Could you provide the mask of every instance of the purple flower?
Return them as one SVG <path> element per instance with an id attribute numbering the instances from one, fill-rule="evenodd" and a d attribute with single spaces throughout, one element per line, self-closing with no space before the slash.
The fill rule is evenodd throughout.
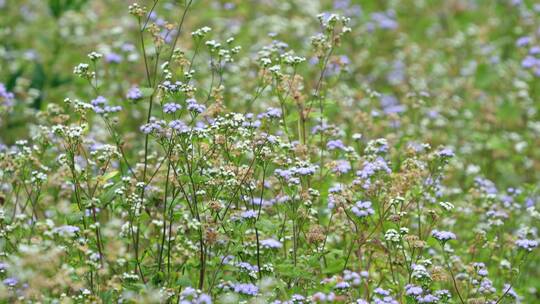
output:
<path id="1" fill-rule="evenodd" d="M 318 292 L 314 294 L 311 297 L 312 302 L 318 303 L 319 302 L 334 302 L 335 298 L 335 294 L 333 293 L 326 294 L 322 292 Z"/>
<path id="2" fill-rule="evenodd" d="M 205 111 L 206 109 L 206 107 L 204 105 L 200 104 L 198 104 L 196 100 L 192 98 L 186 101 L 188 110 L 199 114 Z"/>
<path id="3" fill-rule="evenodd" d="M 391 173 L 391 169 L 388 166 L 386 162 L 382 157 L 379 157 L 375 159 L 376 160 L 366 162 L 361 170 L 357 171 L 356 175 L 363 179 L 367 179 L 371 177 L 377 173 L 378 172 L 382 172 Z"/>
<path id="4" fill-rule="evenodd" d="M 182 108 L 181 105 L 174 103 L 165 103 L 163 107 L 163 111 L 168 114 L 173 113 L 174 113 Z"/>
<path id="5" fill-rule="evenodd" d="M 57 227 L 53 229 L 53 232 L 62 236 L 72 236 L 76 233 L 80 231 L 80 228 L 75 226 L 68 225 L 64 225 L 64 226 Z"/>
<path id="6" fill-rule="evenodd" d="M 315 166 L 305 166 L 301 167 L 296 167 L 294 171 L 295 171 L 296 174 L 303 176 L 312 175 L 316 173 L 317 167 Z"/>
<path id="7" fill-rule="evenodd" d="M 126 95 L 126 98 L 130 100 L 138 100 L 143 98 L 143 96 L 142 92 L 139 88 L 134 86 L 129 89 Z"/>
<path id="8" fill-rule="evenodd" d="M 538 59 L 532 56 L 526 56 L 521 62 L 522 67 L 526 69 L 528 69 L 536 66 L 540 63 Z"/>
<path id="9" fill-rule="evenodd" d="M 275 169 L 274 173 L 280 177 L 285 179 L 287 180 L 293 177 L 294 172 L 292 170 L 286 169 L 281 169 L 277 168 L 279 169 Z"/>
<path id="10" fill-rule="evenodd" d="M 169 122 L 169 127 L 174 130 L 180 133 L 185 133 L 189 131 L 189 129 L 183 121 L 179 120 L 171 120 L 173 121 Z"/>
<path id="11" fill-rule="evenodd" d="M 481 283 L 479 288 L 478 289 L 479 292 L 483 294 L 488 294 L 495 293 L 496 291 L 496 290 L 493 286 L 493 285 L 492 281 L 486 278 L 484 278 Z"/>
<path id="12" fill-rule="evenodd" d="M 529 50 L 529 54 L 533 55 L 537 55 L 540 54 L 540 46 L 532 46 Z"/>
<path id="13" fill-rule="evenodd" d="M 265 239 L 260 242 L 261 246 L 265 248 L 271 249 L 275 249 L 282 248 L 282 243 L 274 239 Z"/>
<path id="14" fill-rule="evenodd" d="M 438 151 L 437 152 L 437 156 L 438 156 L 442 158 L 451 158 L 455 156 L 455 155 L 452 149 L 448 148 L 444 148 Z"/>
<path id="15" fill-rule="evenodd" d="M 361 275 L 356 272 L 351 271 L 349 270 L 345 270 L 343 275 L 343 279 L 348 282 L 352 282 L 352 285 L 355 286 L 359 286 L 361 282 Z"/>
<path id="16" fill-rule="evenodd" d="M 503 292 L 509 295 L 515 299 L 519 299 L 519 297 L 517 293 L 515 291 L 510 284 L 506 283 L 505 283 L 503 287 Z"/>
<path id="17" fill-rule="evenodd" d="M 428 294 L 424 296 L 419 296 L 415 299 L 419 302 L 417 303 L 435 303 L 439 301 L 439 298 L 431 294 Z"/>
<path id="18" fill-rule="evenodd" d="M 454 240 L 456 239 L 456 235 L 454 233 L 447 231 L 445 231 L 433 230 L 432 233 L 431 233 L 434 238 L 442 242 L 445 242 L 450 240 Z"/>
<path id="19" fill-rule="evenodd" d="M 423 289 L 421 287 L 409 284 L 405 286 L 405 294 L 411 296 L 417 296 L 422 294 L 423 293 Z"/>
<path id="20" fill-rule="evenodd" d="M 530 252 L 535 248 L 538 246 L 538 242 L 534 240 L 524 239 L 520 239 L 515 242 L 515 245 L 522 249 L 526 250 Z"/>
<path id="21" fill-rule="evenodd" d="M 18 281 L 16 278 L 10 277 L 8 278 L 7 278 L 3 280 L 3 284 L 9 287 L 15 287 L 13 286 L 17 285 Z"/>
<path id="22" fill-rule="evenodd" d="M 374 292 L 375 293 L 382 296 L 389 296 L 390 294 L 390 292 L 382 288 L 379 287 L 375 289 Z"/>
<path id="23" fill-rule="evenodd" d="M 353 212 L 357 217 L 361 218 L 369 216 L 374 214 L 375 213 L 373 209 L 371 208 L 372 204 L 370 201 L 364 201 L 366 202 L 359 201 L 351 208 L 351 212 Z"/>
<path id="24" fill-rule="evenodd" d="M 262 113 L 257 116 L 258 119 L 266 118 L 270 119 L 271 118 L 280 118 L 282 114 L 280 109 L 274 108 L 269 108 L 266 112 Z"/>
<path id="25" fill-rule="evenodd" d="M 341 150 L 345 150 L 346 148 L 342 140 L 337 139 L 339 140 L 331 140 L 327 142 L 326 147 L 330 150 L 334 150 L 338 149 Z"/>
<path id="26" fill-rule="evenodd" d="M 149 134 L 153 132 L 159 132 L 163 129 L 162 124 L 164 124 L 164 122 L 163 121 L 159 121 L 152 117 L 150 123 L 144 124 L 140 127 L 140 131 L 144 133 L 145 134 Z"/>
<path id="27" fill-rule="evenodd" d="M 407 109 L 404 105 L 400 105 L 398 99 L 393 95 L 391 95 L 383 94 L 380 98 L 381 107 L 383 108 L 383 112 L 388 115 L 391 114 L 395 114 L 403 112 Z"/>
<path id="28" fill-rule="evenodd" d="M 100 106 L 106 105 L 105 104 L 107 103 L 107 99 L 106 98 L 102 96 L 99 96 L 89 102 L 95 107 Z"/>
<path id="29" fill-rule="evenodd" d="M 247 210 L 241 213 L 241 217 L 245 219 L 253 219 L 257 217 L 257 212 L 254 210 Z"/>
<path id="30" fill-rule="evenodd" d="M 371 17 L 372 23 L 370 24 L 372 29 L 375 24 L 378 28 L 382 29 L 387 30 L 393 30 L 397 29 L 398 25 L 397 21 L 395 19 L 394 13 L 389 11 L 390 12 L 375 12 L 371 14 Z"/>
<path id="31" fill-rule="evenodd" d="M 351 166 L 348 160 L 338 160 L 335 162 L 335 166 L 331 170 L 335 173 L 339 173 L 343 174 L 347 173 L 351 170 Z"/>
<path id="32" fill-rule="evenodd" d="M 477 272 L 478 275 L 484 277 L 488 275 L 488 270 L 486 269 L 479 269 Z"/>
<path id="33" fill-rule="evenodd" d="M 135 45 L 134 45 L 130 43 L 125 43 L 121 46 L 121 50 L 124 52 L 131 52 L 135 51 L 136 48 Z"/>
<path id="34" fill-rule="evenodd" d="M 119 64 L 122 60 L 121 54 L 120 56 L 119 54 L 112 52 L 108 53 L 107 53 L 105 57 L 106 62 L 111 63 Z"/>
<path id="35" fill-rule="evenodd" d="M 90 102 L 93 107 L 94 112 L 99 114 L 108 113 L 113 113 L 118 112 L 122 110 L 122 106 L 109 106 L 106 98 L 102 96 L 98 96 Z"/>
<path id="36" fill-rule="evenodd" d="M 258 294 L 258 287 L 253 284 L 249 283 L 239 283 L 234 286 L 234 292 L 246 295 L 254 296 Z"/>
<path id="37" fill-rule="evenodd" d="M 200 294 L 198 298 L 196 303 L 199 304 L 212 304 L 212 300 L 210 296 L 208 294 L 202 293 L 204 294 Z"/>
<path id="38" fill-rule="evenodd" d="M 246 262 L 240 262 L 236 264 L 237 267 L 241 269 L 245 270 L 249 272 L 256 271 L 258 271 L 258 267 L 250 264 Z"/>
<path id="39" fill-rule="evenodd" d="M 3 102 L 5 106 L 9 106 L 8 107 L 13 105 L 14 94 L 10 92 L 8 92 L 4 84 L 2 83 L 0 83 L 0 102 Z"/>
<path id="40" fill-rule="evenodd" d="M 342 281 L 340 282 L 338 282 L 334 287 L 334 288 L 339 289 L 346 289 L 350 287 L 350 284 L 348 282 Z"/>
<path id="41" fill-rule="evenodd" d="M 531 38 L 528 36 L 522 36 L 516 40 L 516 46 L 521 47 L 523 47 L 529 45 L 531 41 Z"/>

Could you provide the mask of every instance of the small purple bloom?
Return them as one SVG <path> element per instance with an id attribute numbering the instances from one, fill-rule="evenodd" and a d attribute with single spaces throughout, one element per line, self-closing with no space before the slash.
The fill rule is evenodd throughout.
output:
<path id="1" fill-rule="evenodd" d="M 330 150 L 334 150 L 338 149 L 341 150 L 345 150 L 346 148 L 342 140 L 337 139 L 339 140 L 332 140 L 328 141 L 326 147 Z"/>
<path id="2" fill-rule="evenodd" d="M 105 57 L 106 62 L 111 63 L 117 64 L 121 62 L 122 60 L 121 54 L 120 56 L 119 54 L 112 52 L 108 53 L 107 53 Z"/>
<path id="3" fill-rule="evenodd" d="M 139 88 L 134 86 L 129 89 L 126 95 L 126 98 L 130 100 L 138 100 L 143 98 L 143 96 L 142 92 Z"/>
<path id="4" fill-rule="evenodd" d="M 531 38 L 528 36 L 522 36 L 516 40 L 516 46 L 521 47 L 527 46 L 531 42 Z"/>
<path id="5" fill-rule="evenodd" d="M 163 107 L 163 111 L 168 114 L 174 113 L 182 108 L 181 105 L 174 103 L 165 103 Z"/>
<path id="6" fill-rule="evenodd" d="M 270 249 L 275 249 L 282 248 L 282 243 L 274 239 L 266 239 L 261 241 L 260 243 L 262 247 Z"/>
<path id="7" fill-rule="evenodd" d="M 524 239 L 520 239 L 515 242 L 516 246 L 517 246 L 522 249 L 526 250 L 530 252 L 535 248 L 538 246 L 538 242 L 534 240 Z"/>
<path id="8" fill-rule="evenodd" d="M 234 292 L 246 295 L 255 296 L 258 294 L 258 287 L 253 284 L 249 283 L 239 283 L 234 286 Z"/>
<path id="9" fill-rule="evenodd" d="M 349 172 L 351 170 L 351 166 L 348 160 L 338 160 L 335 162 L 335 166 L 332 169 L 333 172 L 338 173 L 344 174 Z"/>
<path id="10" fill-rule="evenodd" d="M 18 280 L 16 278 L 10 277 L 8 278 L 7 278 L 3 280 L 3 284 L 9 287 L 13 287 L 18 284 Z"/>
<path id="11" fill-rule="evenodd" d="M 242 211 L 241 217 L 245 219 L 253 219 L 257 217 L 257 212 L 254 210 L 247 210 L 243 212 Z"/>
<path id="12" fill-rule="evenodd" d="M 374 214 L 375 213 L 373 209 L 371 208 L 372 204 L 370 201 L 359 201 L 351 208 L 351 212 L 353 212 L 357 217 L 361 218 L 369 216 Z"/>
<path id="13" fill-rule="evenodd" d="M 196 100 L 192 98 L 186 101 L 188 110 L 199 114 L 204 112 L 206 109 L 206 107 L 204 105 L 200 104 L 198 104 Z"/>
<path id="14" fill-rule="evenodd" d="M 442 242 L 445 242 L 450 240 L 454 240 L 456 239 L 456 235 L 454 233 L 447 231 L 445 231 L 433 230 L 432 233 L 431 233 L 434 238 Z"/>
<path id="15" fill-rule="evenodd" d="M 423 289 L 421 287 L 414 285 L 410 285 L 410 284 L 405 286 L 405 294 L 411 296 L 417 296 L 422 294 L 423 293 Z"/>

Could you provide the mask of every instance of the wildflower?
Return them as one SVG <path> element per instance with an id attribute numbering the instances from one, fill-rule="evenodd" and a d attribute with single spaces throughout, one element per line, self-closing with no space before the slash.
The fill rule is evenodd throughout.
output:
<path id="1" fill-rule="evenodd" d="M 444 148 L 438 151 L 437 150 L 437 155 L 442 158 L 451 158 L 455 156 L 455 155 L 452 149 L 448 148 Z"/>
<path id="2" fill-rule="evenodd" d="M 253 219 L 257 217 L 257 212 L 254 210 L 248 210 L 241 213 L 241 217 L 245 219 Z"/>
<path id="3" fill-rule="evenodd" d="M 250 283 L 239 283 L 234 286 L 234 292 L 246 295 L 255 296 L 257 295 L 259 290 L 258 287 Z"/>
<path id="4" fill-rule="evenodd" d="M 138 100 L 143 98 L 143 96 L 142 92 L 139 88 L 134 86 L 129 89 L 126 95 L 126 98 L 133 101 Z"/>
<path id="5" fill-rule="evenodd" d="M 198 114 L 203 113 L 206 109 L 206 107 L 204 105 L 200 104 L 197 103 L 195 99 L 189 99 L 185 102 L 187 103 L 187 108 L 188 110 Z"/>
<path id="6" fill-rule="evenodd" d="M 330 151 L 338 149 L 341 150 L 345 150 L 346 147 L 345 146 L 342 141 L 338 139 L 339 140 L 332 140 L 328 141 L 327 145 L 326 146 Z"/>
<path id="7" fill-rule="evenodd" d="M 269 118 L 267 119 L 276 118 L 280 118 L 282 114 L 280 109 L 273 108 L 269 108 L 267 111 L 258 115 L 257 118 L 261 119 L 264 118 Z"/>
<path id="8" fill-rule="evenodd" d="M 401 239 L 401 235 L 394 229 L 388 229 L 385 233 L 384 237 L 386 241 L 397 243 L 399 243 Z"/>
<path id="9" fill-rule="evenodd" d="M 454 240 L 456 239 L 456 235 L 454 233 L 447 231 L 445 231 L 433 230 L 431 234 L 432 234 L 433 237 L 441 242 L 446 242 L 450 240 Z"/>
<path id="10" fill-rule="evenodd" d="M 140 131 L 144 133 L 145 134 L 149 134 L 155 132 L 159 132 L 163 130 L 162 124 L 163 126 L 164 122 L 163 121 L 159 121 L 153 118 L 152 118 L 149 123 L 145 124 L 144 124 L 140 127 Z"/>
<path id="11" fill-rule="evenodd" d="M 65 225 L 65 226 L 56 227 L 53 231 L 53 233 L 55 233 L 61 236 L 73 236 L 81 229 L 78 227 L 69 225 Z"/>
<path id="12" fill-rule="evenodd" d="M 163 107 L 163 111 L 168 114 L 174 113 L 182 108 L 181 105 L 174 103 L 166 103 Z"/>
<path id="13" fill-rule="evenodd" d="M 351 170 L 351 166 L 348 160 L 337 160 L 334 164 L 332 170 L 334 173 L 338 173 L 343 174 L 347 173 Z"/>
<path id="14" fill-rule="evenodd" d="M 439 204 L 441 207 L 447 211 L 451 211 L 454 207 L 454 205 L 449 202 L 439 202 Z"/>
<path id="15" fill-rule="evenodd" d="M 520 239 L 516 241 L 515 240 L 515 244 L 518 248 L 523 249 L 530 252 L 535 248 L 538 246 L 538 242 L 534 240 L 524 239 Z"/>
<path id="16" fill-rule="evenodd" d="M 374 214 L 375 213 L 373 209 L 371 207 L 372 203 L 369 201 L 359 201 L 351 208 L 351 212 L 353 212 L 357 217 L 361 218 L 369 216 Z"/>
<path id="17" fill-rule="evenodd" d="M 169 127 L 174 130 L 180 133 L 185 133 L 189 131 L 189 128 L 183 121 L 179 120 L 173 120 L 169 122 Z"/>
<path id="18" fill-rule="evenodd" d="M 343 279 L 348 282 L 352 282 L 350 283 L 354 286 L 356 286 L 360 285 L 362 276 L 356 272 L 351 271 L 349 270 L 345 270 L 343 275 Z"/>
<path id="19" fill-rule="evenodd" d="M 87 55 L 90 60 L 95 61 L 96 61 L 102 58 L 103 56 L 103 54 L 93 51 L 94 52 L 92 52 Z"/>
<path id="20" fill-rule="evenodd" d="M 515 299 L 518 300 L 520 299 L 519 295 L 517 294 L 510 284 L 506 283 L 505 283 L 502 290 L 503 290 L 503 292 Z"/>
<path id="21" fill-rule="evenodd" d="M 105 54 L 105 61 L 109 63 L 112 63 L 117 64 L 122 62 L 122 58 L 119 54 L 112 52 Z"/>
<path id="22" fill-rule="evenodd" d="M 419 296 L 415 299 L 419 302 L 417 303 L 436 303 L 440 300 L 439 299 L 437 296 L 430 294 L 428 294 L 423 296 Z"/>
<path id="23" fill-rule="evenodd" d="M 342 281 L 340 282 L 339 282 L 333 287 L 336 289 L 346 289 L 350 287 L 350 284 L 348 282 Z"/>
<path id="24" fill-rule="evenodd" d="M 326 294 L 322 292 L 317 292 L 311 296 L 311 300 L 316 303 L 321 303 L 328 302 L 332 303 L 335 299 L 335 294 L 331 292 L 327 294 Z"/>
<path id="25" fill-rule="evenodd" d="M 421 281 L 428 280 L 431 278 L 429 273 L 424 265 L 418 264 L 412 266 L 412 277 L 416 279 Z"/>
<path id="26" fill-rule="evenodd" d="M 0 83 L 0 101 L 2 101 L 3 102 L 5 106 L 12 106 L 13 104 L 14 94 L 10 92 L 8 92 L 4 84 L 2 83 Z"/>
<path id="27" fill-rule="evenodd" d="M 529 45 L 531 41 L 531 37 L 527 36 L 521 36 L 523 37 L 519 37 L 516 42 L 516 46 L 521 47 L 523 47 Z"/>
<path id="28" fill-rule="evenodd" d="M 491 294 L 496 292 L 496 290 L 494 286 L 493 285 L 492 281 L 487 278 L 483 278 L 478 289 L 479 292 L 483 294 Z"/>
<path id="29" fill-rule="evenodd" d="M 18 280 L 16 278 L 10 277 L 8 278 L 7 278 L 3 280 L 3 284 L 9 287 L 13 287 L 18 284 Z"/>
<path id="30" fill-rule="evenodd" d="M 540 60 L 532 56 L 526 56 L 521 62 L 521 66 L 526 69 L 529 69 L 534 67 L 540 65 Z"/>
<path id="31" fill-rule="evenodd" d="M 91 75 L 89 71 L 89 65 L 84 63 L 81 63 L 75 67 L 73 71 L 74 74 L 78 76 L 83 78 L 87 78 Z"/>
<path id="32" fill-rule="evenodd" d="M 264 239 L 266 240 L 261 240 L 260 243 L 263 248 L 274 249 L 280 248 L 283 246 L 282 243 L 274 239 Z"/>
<path id="33" fill-rule="evenodd" d="M 409 284 L 405 286 L 405 294 L 411 296 L 417 296 L 422 294 L 423 293 L 423 289 L 421 287 Z"/>

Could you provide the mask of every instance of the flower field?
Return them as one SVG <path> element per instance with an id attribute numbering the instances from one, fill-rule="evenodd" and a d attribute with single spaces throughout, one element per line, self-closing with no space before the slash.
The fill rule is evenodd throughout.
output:
<path id="1" fill-rule="evenodd" d="M 540 2 L 519 0 L 138 0 L 0 0 L 0 303 L 350 303 L 365 304 L 430 303 L 485 304 L 540 303 L 540 68 Z"/>

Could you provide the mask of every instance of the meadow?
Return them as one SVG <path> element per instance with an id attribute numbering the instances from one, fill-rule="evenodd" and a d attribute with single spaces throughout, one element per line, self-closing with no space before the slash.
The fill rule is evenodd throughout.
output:
<path id="1" fill-rule="evenodd" d="M 137 0 L 0 0 L 0 303 L 348 303 L 367 304 L 428 303 L 485 304 L 540 303 L 540 109 L 540 2 L 519 0 Z"/>

